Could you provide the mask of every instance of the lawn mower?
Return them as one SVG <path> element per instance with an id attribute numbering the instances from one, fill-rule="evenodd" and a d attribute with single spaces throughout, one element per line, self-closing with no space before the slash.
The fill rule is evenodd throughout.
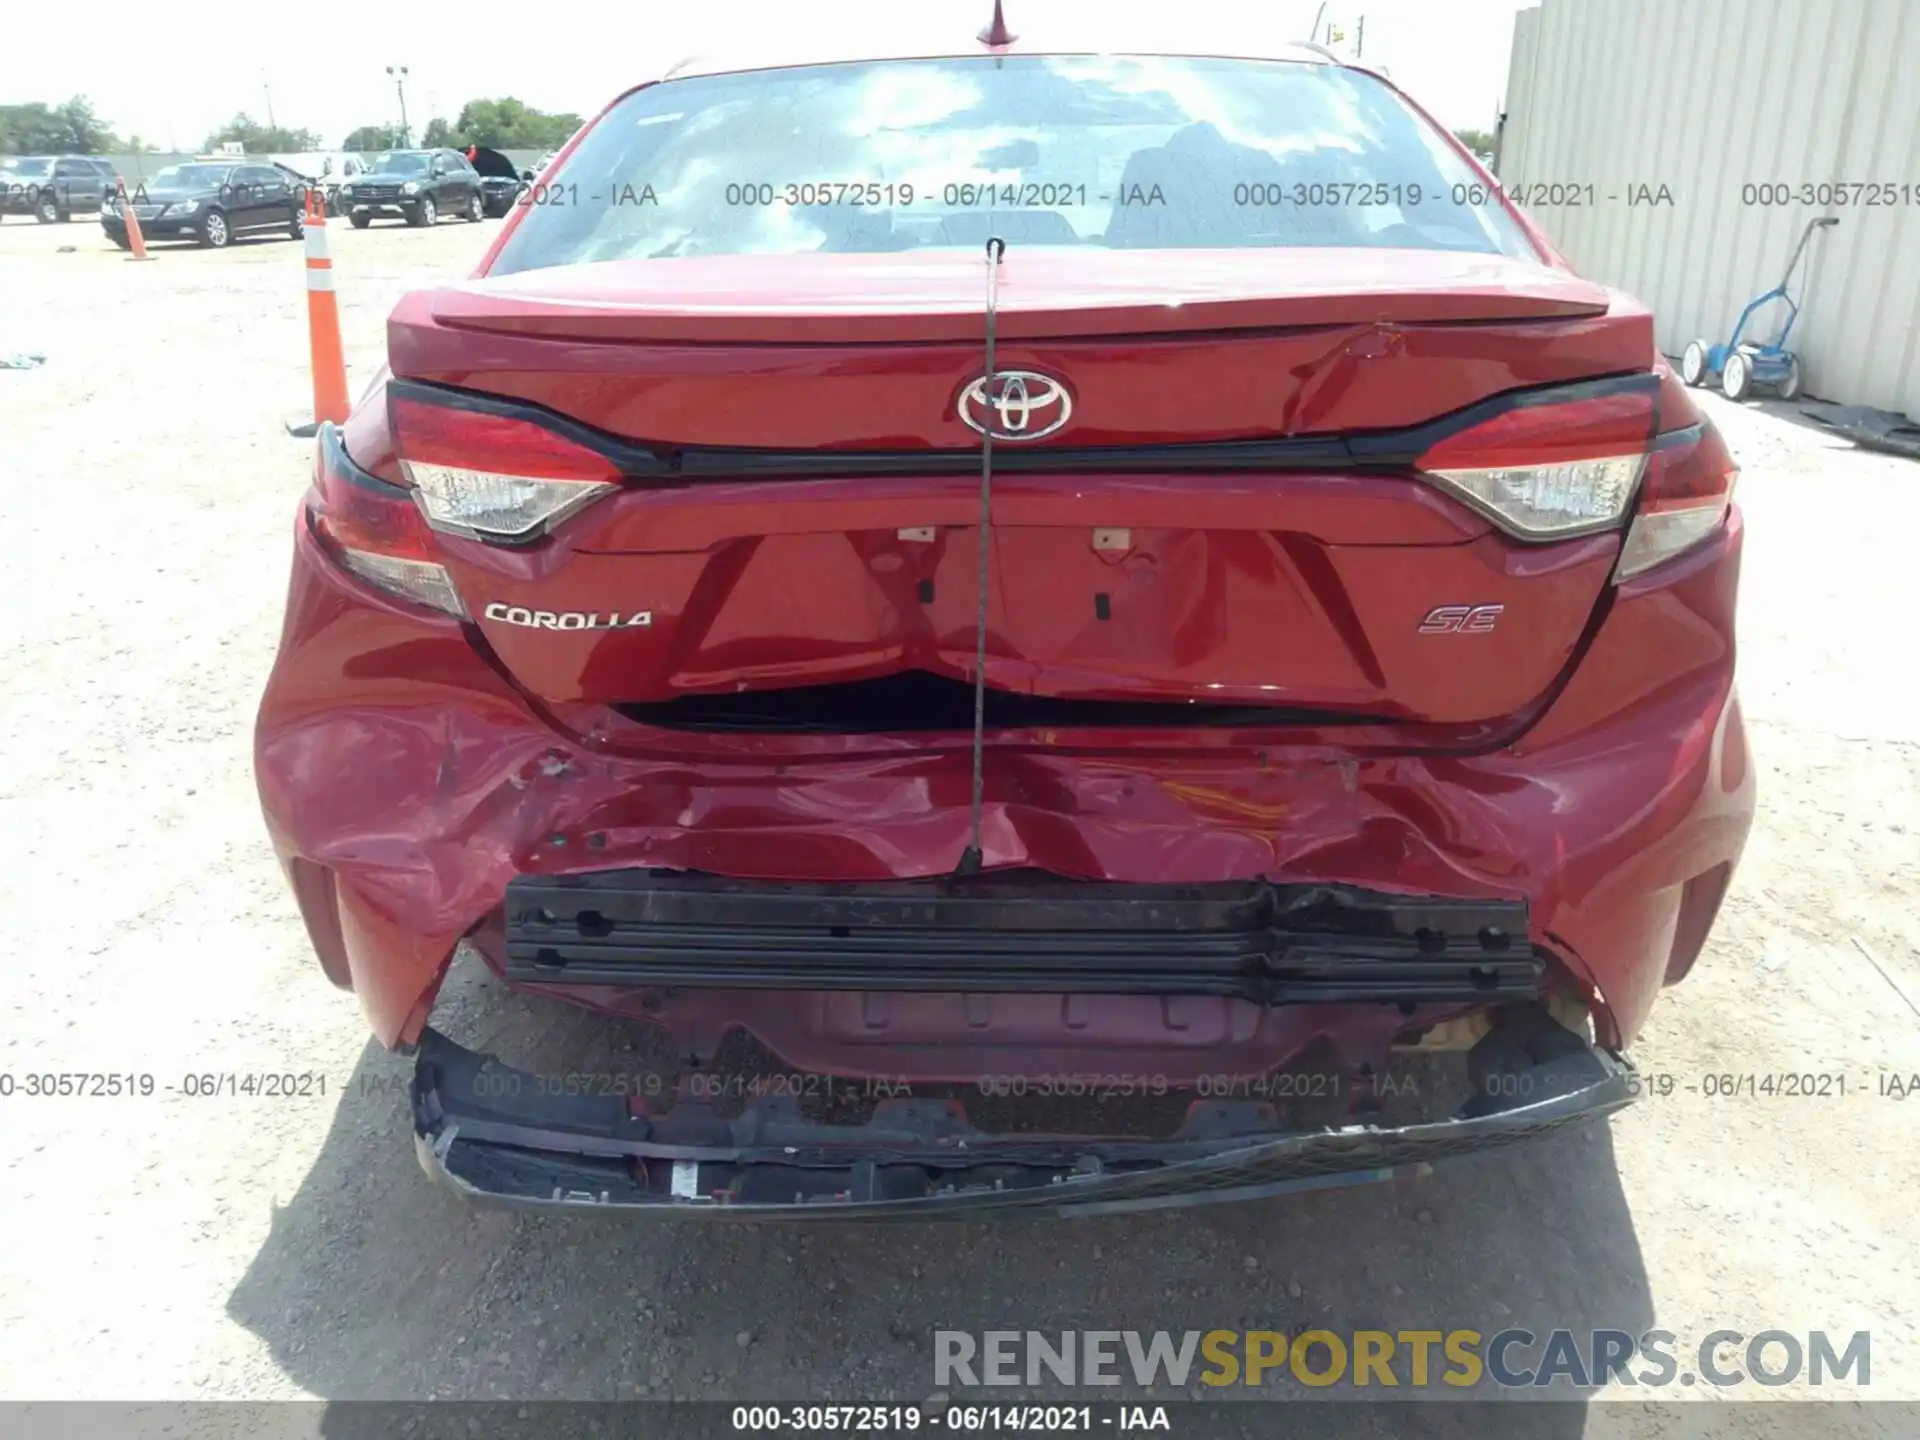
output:
<path id="1" fill-rule="evenodd" d="M 1798 304 L 1789 294 L 1789 287 L 1815 229 L 1838 225 L 1838 217 L 1821 217 L 1810 221 L 1801 236 L 1779 285 L 1752 300 L 1742 311 L 1729 342 L 1710 345 L 1700 338 L 1689 342 L 1682 357 L 1680 376 L 1688 386 L 1700 386 L 1717 373 L 1723 393 L 1731 400 L 1744 400 L 1755 384 L 1773 389 L 1782 400 L 1793 401 L 1802 393 L 1803 383 L 1799 358 L 1784 346 L 1798 313 Z M 1773 343 L 1759 344 L 1741 339 L 1748 321 L 1759 308 L 1777 299 L 1787 302 L 1787 320 Z"/>

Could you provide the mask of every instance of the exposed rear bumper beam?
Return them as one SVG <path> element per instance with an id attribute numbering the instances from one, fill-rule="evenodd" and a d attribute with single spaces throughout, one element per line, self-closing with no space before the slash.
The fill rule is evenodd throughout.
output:
<path id="1" fill-rule="evenodd" d="M 907 881 L 864 884 L 777 884 L 641 869 L 517 878 L 507 887 L 506 977 L 524 983 L 797 990 L 1085 993 L 1230 996 L 1268 1005 L 1369 1001 L 1507 1001 L 1537 997 L 1546 967 L 1527 944 L 1528 914 L 1525 902 L 1406 897 L 1339 886 L 1252 881 L 1186 885 L 1114 884 L 1032 875 L 995 875 L 960 881 Z"/>

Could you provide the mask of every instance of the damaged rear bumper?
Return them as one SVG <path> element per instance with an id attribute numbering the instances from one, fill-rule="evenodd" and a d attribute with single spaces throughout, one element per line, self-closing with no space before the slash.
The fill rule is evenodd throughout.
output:
<path id="1" fill-rule="evenodd" d="M 519 984 L 753 988 L 800 991 L 1116 994 L 1232 997 L 1265 1006 L 1373 1001 L 1480 1003 L 1537 997 L 1546 965 L 1527 945 L 1528 913 L 1525 902 L 1398 895 L 1348 886 L 1237 881 L 1180 885 L 1068 881 L 1042 874 L 1007 872 L 970 879 L 786 885 L 639 869 L 517 877 L 507 886 L 504 976 Z"/>
<path id="2" fill-rule="evenodd" d="M 1613 1112 L 1631 1101 L 1635 1088 L 1630 1064 L 1527 1011 L 1525 1021 L 1500 1025 L 1481 1042 L 1481 1071 L 1500 1077 L 1453 1115 L 1391 1128 L 1362 1124 L 1304 1130 L 1285 1128 L 1268 1105 L 1197 1100 L 1174 1136 L 1148 1140 L 1120 1136 L 993 1133 L 976 1125 L 958 1100 L 894 1097 L 879 1101 L 863 1124 L 834 1124 L 808 1119 L 792 1095 L 763 1095 L 730 1117 L 685 1100 L 658 1114 L 630 1096 L 569 1094 L 428 1029 L 422 1034 L 412 1093 L 416 1146 L 425 1171 L 471 1201 L 545 1212 L 629 1212 L 707 1218 L 930 1218 L 1020 1211 L 1091 1216 L 1390 1180 L 1466 1154 L 1537 1138 Z"/>
<path id="3" fill-rule="evenodd" d="M 676 976 L 658 946 L 544 946 L 530 928 L 507 933 L 510 886 L 637 867 L 765 884 L 919 884 L 950 874 L 969 837 L 970 748 L 964 735 L 690 735 L 632 724 L 598 707 L 555 710 L 516 688 L 459 622 L 384 599 L 332 565 L 301 520 L 285 630 L 256 730 L 256 768 L 266 822 L 326 975 L 358 995 L 376 1035 L 389 1048 L 418 1042 L 455 949 L 464 941 L 521 990 L 665 1026 L 704 1052 L 723 1026 L 746 1030 L 798 1070 L 953 1077 L 1080 1070 L 1252 1074 L 1286 1063 L 1342 1005 L 1397 1021 L 1375 998 L 1332 1000 L 1330 984 L 1364 980 L 1356 964 L 1301 971 L 1306 950 L 1258 935 L 1217 930 L 1148 957 L 1155 974 L 1099 994 L 1055 946 L 1026 975 L 993 973 L 992 946 L 955 941 L 923 988 L 896 988 L 922 950 L 882 957 L 816 944 L 724 957 L 733 988 L 715 988 L 712 955 Z M 980 828 L 986 874 L 1043 873 L 1081 885 L 1307 885 L 1483 904 L 1525 903 L 1522 965 L 1544 956 L 1585 1000 L 1607 1045 L 1629 1046 L 1661 987 L 1684 977 L 1698 953 L 1752 822 L 1754 781 L 1731 681 L 1738 517 L 1720 540 L 1619 591 L 1565 687 L 1518 741 L 1482 751 L 1414 750 L 1357 732 L 1031 731 L 996 735 L 986 751 Z M 1459 1007 L 1421 987 L 1461 977 L 1397 967 L 1388 978 L 1408 1004 Z M 1527 974 L 1502 967 L 1482 1002 L 1509 998 Z M 538 974 L 541 948 L 560 950 L 558 974 Z M 831 978 L 822 959 L 859 961 Z M 764 961 L 758 986 L 736 983 Z"/>

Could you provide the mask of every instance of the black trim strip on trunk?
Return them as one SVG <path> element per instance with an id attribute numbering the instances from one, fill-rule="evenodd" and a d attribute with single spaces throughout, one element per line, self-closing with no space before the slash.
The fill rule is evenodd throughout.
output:
<path id="1" fill-rule="evenodd" d="M 1416 426 L 1383 431 L 1259 439 L 1110 446 L 1007 446 L 996 453 L 994 466 L 1002 474 L 1295 471 L 1306 470 L 1405 470 L 1440 439 L 1513 410 L 1645 392 L 1657 400 L 1659 377 L 1649 371 L 1505 392 Z M 702 480 L 900 475 L 977 475 L 980 448 L 908 450 L 789 449 L 650 445 L 610 435 L 538 404 L 395 377 L 389 384 L 387 396 L 477 413 L 531 420 L 612 460 L 630 480 L 689 483 Z"/>

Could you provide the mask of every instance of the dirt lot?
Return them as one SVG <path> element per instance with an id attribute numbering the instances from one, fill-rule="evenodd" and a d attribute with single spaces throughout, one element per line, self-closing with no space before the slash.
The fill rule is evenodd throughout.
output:
<path id="1" fill-rule="evenodd" d="M 371 1046 L 355 1001 L 325 985 L 265 844 L 249 767 L 251 716 L 276 643 L 295 502 L 307 482 L 311 448 L 280 430 L 308 401 L 301 248 L 280 239 L 128 262 L 88 223 L 0 226 L 0 351 L 44 351 L 44 368 L 0 372 L 0 595 L 15 620 L 0 636 L 0 882 L 9 940 L 0 1069 L 152 1073 L 163 1088 L 197 1072 L 322 1071 L 333 1080 L 326 1099 L 0 1099 L 0 1397 L 530 1397 L 923 1398 L 932 1390 L 934 1328 L 1063 1328 L 1663 1326 L 1692 1341 L 1713 1329 L 1872 1330 L 1872 1397 L 1920 1398 L 1920 1254 L 1911 1225 L 1920 1173 L 1920 1102 L 1873 1094 L 1880 1076 L 1920 1069 L 1920 977 L 1920 727 L 1910 660 L 1920 466 L 1866 455 L 1777 415 L 1710 402 L 1744 467 L 1743 695 L 1761 780 L 1761 817 L 1726 913 L 1694 977 L 1659 1008 L 1634 1058 L 1689 1085 L 1710 1073 L 1843 1072 L 1847 1095 L 1822 1099 L 1672 1097 L 1644 1102 L 1589 1136 L 1468 1164 L 1416 1184 L 1128 1219 L 970 1229 L 644 1228 L 529 1220 L 465 1210 L 418 1173 L 398 1091 L 407 1064 Z M 471 265 L 494 226 L 332 231 L 354 387 L 378 365 L 386 311 L 406 286 Z M 452 980 L 438 1017 L 454 1035 L 519 1057 L 602 1028 L 556 1006 L 511 1001 L 483 974 Z M 1794 1428 L 1749 1411 L 1752 1434 Z M 1852 1411 L 1859 1434 L 1895 1424 Z"/>

